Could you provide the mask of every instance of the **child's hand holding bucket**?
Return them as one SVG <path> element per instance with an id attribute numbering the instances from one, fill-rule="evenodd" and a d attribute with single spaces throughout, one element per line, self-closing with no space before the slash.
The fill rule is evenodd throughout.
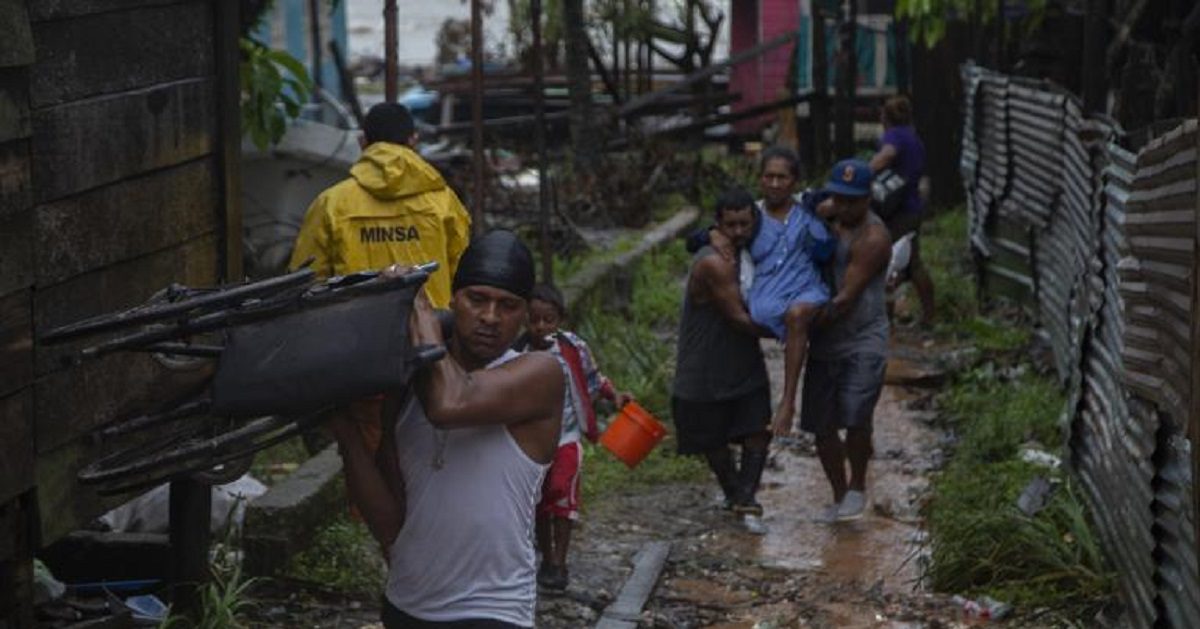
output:
<path id="1" fill-rule="evenodd" d="M 662 439 L 667 433 L 666 427 L 638 403 L 631 400 L 623 405 L 617 415 L 600 438 L 600 443 L 632 469 L 637 466 Z"/>

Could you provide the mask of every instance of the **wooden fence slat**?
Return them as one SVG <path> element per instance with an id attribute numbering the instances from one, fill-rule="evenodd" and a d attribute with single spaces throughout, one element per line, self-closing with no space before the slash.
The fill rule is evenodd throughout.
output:
<path id="1" fill-rule="evenodd" d="M 196 389 L 211 373 L 200 371 L 171 371 L 148 354 L 119 353 L 103 357 L 69 370 L 57 372 L 39 378 L 35 385 L 37 421 L 34 435 L 38 456 L 89 434 L 99 427 L 118 419 L 148 413 Z"/>
<path id="2" fill-rule="evenodd" d="M 32 381 L 33 368 L 32 317 L 32 293 L 28 290 L 22 290 L 0 298 L 0 396 L 7 395 L 18 389 L 25 387 Z"/>
<path id="3" fill-rule="evenodd" d="M 28 91 L 29 73 L 25 67 L 19 68 L 0 68 L 0 142 L 5 142 L 9 140 L 28 137 L 31 132 L 29 106 L 29 95 Z"/>
<path id="4" fill-rule="evenodd" d="M 35 203 L 44 203 L 137 174 L 195 159 L 210 152 L 215 128 L 215 104 L 212 78 L 178 82 L 108 97 L 96 98 L 36 111 L 33 117 L 32 165 Z"/>
<path id="5" fill-rule="evenodd" d="M 32 204 L 32 191 L 29 152 L 29 143 L 26 139 L 0 143 L 0 221 L 19 213 L 28 211 Z"/>
<path id="6" fill-rule="evenodd" d="M 5 295 L 32 285 L 34 278 L 34 262 L 32 242 L 33 223 L 32 212 L 27 211 L 5 218 L 0 218 L 0 295 Z"/>
<path id="7" fill-rule="evenodd" d="M 0 67 L 22 66 L 31 64 L 34 59 L 34 51 L 33 42 L 29 25 L 29 17 L 25 0 L 0 0 L 0 34 L 4 34 L 0 41 Z"/>
<path id="8" fill-rule="evenodd" d="M 215 172 L 211 158 L 206 158 L 180 166 L 132 179 L 35 208 L 34 230 L 38 287 L 45 287 L 90 270 L 190 241 L 217 228 Z"/>
<path id="9" fill-rule="evenodd" d="M 36 464 L 37 504 L 40 515 L 42 543 L 48 544 L 83 526 L 98 516 L 134 497 L 130 495 L 100 496 L 93 490 L 78 483 L 76 476 L 79 470 L 103 454 L 105 449 L 86 440 L 78 440 L 49 453 L 38 453 Z"/>
<path id="10" fill-rule="evenodd" d="M 34 298 L 34 325 L 36 334 L 42 334 L 55 327 L 96 315 L 122 310 L 144 302 L 160 289 L 177 282 L 192 286 L 211 286 L 216 282 L 217 262 L 216 236 L 208 235 L 174 248 L 162 250 L 138 259 L 126 261 L 74 277 L 62 283 L 36 291 Z M 63 367 L 63 360 L 94 340 L 82 339 L 58 345 L 40 346 L 36 355 L 35 372 L 39 376 Z"/>
<path id="11" fill-rule="evenodd" d="M 29 387 L 19 392 L 0 399 L 0 504 L 7 502 L 19 494 L 32 487 L 34 483 L 34 461 L 32 424 L 33 418 L 33 391 Z"/>
<path id="12" fill-rule="evenodd" d="M 214 74 L 212 40 L 212 13 L 208 3 L 188 3 L 121 12 L 106 13 L 35 25 L 33 32 L 37 55 L 36 71 L 31 73 L 29 95 L 35 109 L 103 94 L 109 94 L 187 78 L 208 76 Z"/>
<path id="13" fill-rule="evenodd" d="M 197 0 L 35 0 L 30 2 L 30 18 L 35 23 L 50 20 L 56 20 L 104 12 L 127 11 L 134 9 L 187 2 L 197 2 Z"/>

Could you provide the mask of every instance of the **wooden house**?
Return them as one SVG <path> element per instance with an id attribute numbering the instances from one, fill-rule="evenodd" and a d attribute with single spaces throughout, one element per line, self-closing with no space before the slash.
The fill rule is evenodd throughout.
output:
<path id="1" fill-rule="evenodd" d="M 814 4 L 824 6 L 826 55 L 830 65 L 827 74 L 831 94 L 837 74 L 832 62 L 837 47 L 836 8 L 842 3 L 818 0 L 730 0 L 730 56 L 792 31 L 800 31 L 795 46 L 780 47 L 733 67 L 730 74 L 729 92 L 742 94 L 732 109 L 736 112 L 779 100 L 787 94 L 813 92 L 813 55 Z M 896 91 L 896 69 L 897 40 L 891 15 L 893 2 L 889 0 L 859 0 L 856 45 L 858 56 L 858 90 L 861 95 L 881 95 Z M 769 114 L 740 122 L 736 129 L 741 133 L 754 133 L 773 118 Z"/>
<path id="2" fill-rule="evenodd" d="M 138 303 L 174 280 L 200 286 L 240 275 L 241 229 L 238 205 L 238 3 L 219 0 L 0 0 L 0 627 L 32 627 L 30 584 L 32 554 L 128 497 L 101 497 L 76 482 L 76 470 L 98 454 L 89 433 L 145 400 L 171 391 L 174 377 L 148 355 L 114 355 L 75 367 L 62 359 L 76 346 L 42 347 L 37 336 L 53 326 Z"/>

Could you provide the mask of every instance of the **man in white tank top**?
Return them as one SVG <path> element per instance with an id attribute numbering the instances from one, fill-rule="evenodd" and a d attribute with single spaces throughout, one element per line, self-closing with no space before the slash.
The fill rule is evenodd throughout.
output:
<path id="1" fill-rule="evenodd" d="M 558 444 L 562 408 L 567 382 L 563 365 L 548 353 L 515 354 L 509 350 L 527 317 L 527 298 L 535 280 L 531 252 L 510 232 L 494 231 L 474 241 L 462 256 L 452 286 L 453 337 L 446 343 L 440 325 L 425 296 L 418 296 L 409 325 L 413 345 L 446 345 L 450 354 L 414 379 L 413 394 L 391 405 L 395 412 L 385 416 L 383 447 L 377 460 L 367 451 L 351 422 L 335 420 L 331 427 L 341 449 L 350 498 L 361 507 L 365 522 L 390 559 L 383 614 L 385 628 L 414 627 L 492 628 L 533 626 L 536 597 L 536 568 L 533 542 L 534 512 L 544 475 Z"/>

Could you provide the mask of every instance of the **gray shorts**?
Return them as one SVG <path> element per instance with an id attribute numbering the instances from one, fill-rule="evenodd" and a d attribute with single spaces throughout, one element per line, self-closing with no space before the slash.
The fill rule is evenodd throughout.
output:
<path id="1" fill-rule="evenodd" d="M 887 363 L 886 357 L 874 354 L 854 354 L 843 358 L 830 360 L 810 358 L 806 364 L 801 403 L 801 430 L 821 436 L 845 428 L 871 428 L 874 409 L 882 390 Z"/>

